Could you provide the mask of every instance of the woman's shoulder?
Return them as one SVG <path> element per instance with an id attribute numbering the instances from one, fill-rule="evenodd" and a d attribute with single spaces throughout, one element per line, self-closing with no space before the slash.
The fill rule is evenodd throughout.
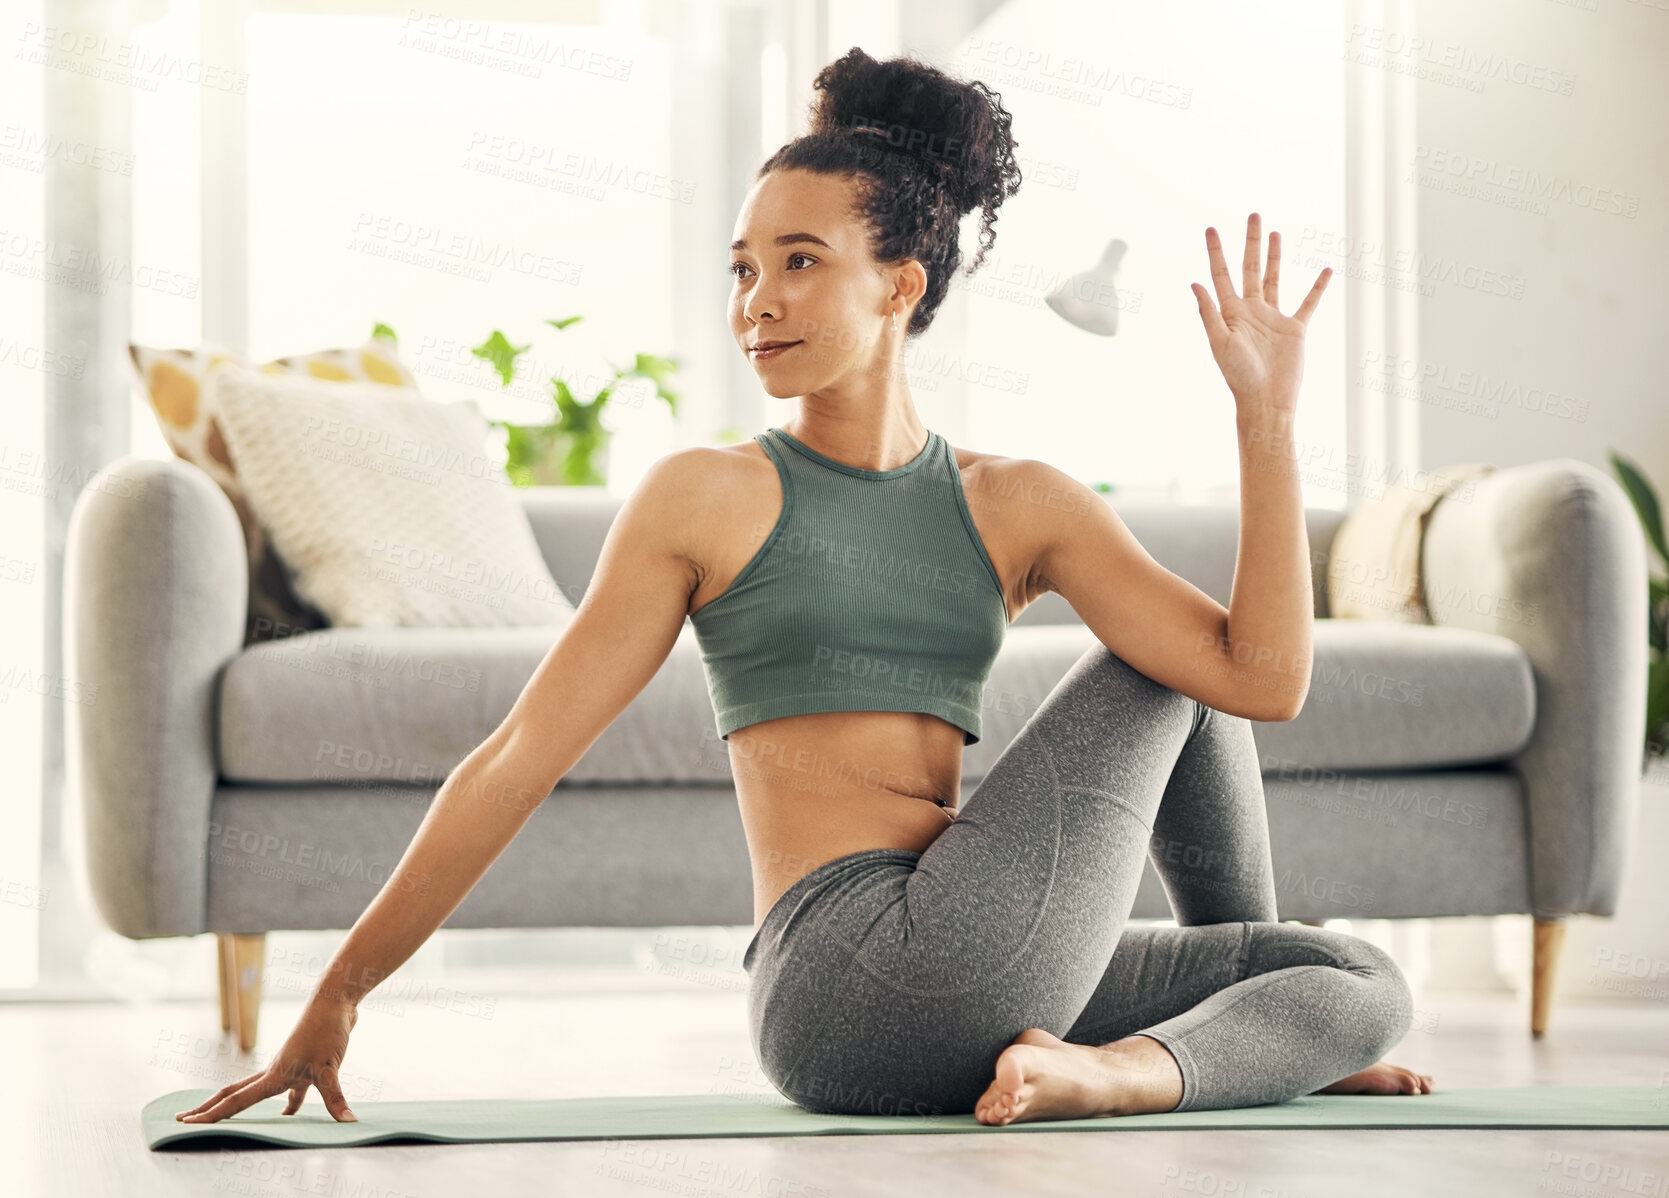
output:
<path id="1" fill-rule="evenodd" d="M 986 511 L 1020 518 L 1035 513 L 1036 505 L 1073 510 L 1087 507 L 1093 492 L 1080 481 L 1042 460 L 962 449 L 952 446 L 969 505 L 977 503 Z"/>
<path id="2" fill-rule="evenodd" d="M 666 490 L 692 501 L 708 498 L 722 498 L 739 487 L 745 487 L 775 473 L 774 463 L 756 440 L 749 439 L 735 444 L 690 446 L 665 455 L 656 465 L 664 476 L 663 483 Z"/>
<path id="3" fill-rule="evenodd" d="M 670 452 L 657 459 L 639 485 L 645 503 L 652 507 L 666 524 L 689 530 L 698 540 L 700 534 L 735 519 L 736 514 L 773 499 L 777 489 L 775 464 L 755 440 L 735 444 L 692 446 Z"/>

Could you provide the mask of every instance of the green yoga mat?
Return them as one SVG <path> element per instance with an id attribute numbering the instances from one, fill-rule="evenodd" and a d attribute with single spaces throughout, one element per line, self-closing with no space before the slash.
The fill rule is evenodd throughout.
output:
<path id="1" fill-rule="evenodd" d="M 311 1096 L 297 1115 L 282 1116 L 285 1095 L 274 1096 L 212 1125 L 176 1122 L 173 1113 L 200 1105 L 214 1090 L 182 1089 L 150 1101 L 142 1111 L 143 1134 L 152 1150 L 211 1140 L 223 1148 L 227 1139 L 297 1147 L 344 1147 L 394 1141 L 466 1142 L 886 1134 L 1243 1129 L 1387 1128 L 1669 1128 L 1669 1089 L 1652 1086 L 1540 1086 L 1532 1087 L 1451 1089 L 1420 1096 L 1310 1095 L 1279 1104 L 1222 1110 L 984 1125 L 971 1114 L 947 1116 L 815 1115 L 777 1096 L 716 1094 L 548 1099 L 467 1099 L 357 1103 L 358 1122 L 338 1123 Z"/>

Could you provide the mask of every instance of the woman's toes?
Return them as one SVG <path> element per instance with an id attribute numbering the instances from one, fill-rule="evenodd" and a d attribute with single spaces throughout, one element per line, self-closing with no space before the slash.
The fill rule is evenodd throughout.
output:
<path id="1" fill-rule="evenodd" d="M 1012 1045 L 999 1056 L 996 1063 L 994 1080 L 987 1093 L 991 1097 L 994 1120 L 1008 1122 L 1014 1118 L 1020 1107 L 1020 1092 L 1026 1083 L 1019 1053 L 1015 1052 Z"/>

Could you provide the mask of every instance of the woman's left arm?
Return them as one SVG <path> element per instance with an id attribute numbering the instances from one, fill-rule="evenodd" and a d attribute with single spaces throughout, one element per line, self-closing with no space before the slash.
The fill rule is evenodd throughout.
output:
<path id="1" fill-rule="evenodd" d="M 1293 443 L 1296 401 L 1303 370 L 1304 334 L 1332 272 L 1325 267 L 1293 316 L 1283 316 L 1278 309 L 1280 234 L 1270 233 L 1267 272 L 1261 268 L 1261 217 L 1249 215 L 1243 265 L 1243 294 L 1236 295 L 1215 228 L 1205 230 L 1217 305 L 1202 286 L 1192 283 L 1212 353 L 1234 397 L 1240 453 L 1241 507 L 1236 565 L 1228 612 L 1225 653 L 1247 680 L 1287 695 L 1291 716 L 1301 708 L 1309 687 L 1314 606 L 1309 543 Z"/>

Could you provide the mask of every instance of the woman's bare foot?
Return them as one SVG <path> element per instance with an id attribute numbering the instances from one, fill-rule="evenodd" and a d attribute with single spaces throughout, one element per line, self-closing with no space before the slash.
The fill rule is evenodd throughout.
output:
<path id="1" fill-rule="evenodd" d="M 1344 1078 L 1313 1093 L 1394 1095 L 1406 1093 L 1413 1094 L 1431 1093 L 1433 1089 L 1432 1077 L 1384 1062 L 1380 1062 Z"/>
<path id="2" fill-rule="evenodd" d="M 1182 1100 L 1182 1073 L 1166 1047 L 1149 1037 L 1136 1035 L 1101 1046 L 1070 1044 L 1042 1029 L 1031 1028 L 1021 1032 L 997 1059 L 993 1082 L 976 1104 L 975 1117 L 984 1124 L 1001 1125 L 1018 1121 L 1084 1118 L 1169 1111 Z"/>

